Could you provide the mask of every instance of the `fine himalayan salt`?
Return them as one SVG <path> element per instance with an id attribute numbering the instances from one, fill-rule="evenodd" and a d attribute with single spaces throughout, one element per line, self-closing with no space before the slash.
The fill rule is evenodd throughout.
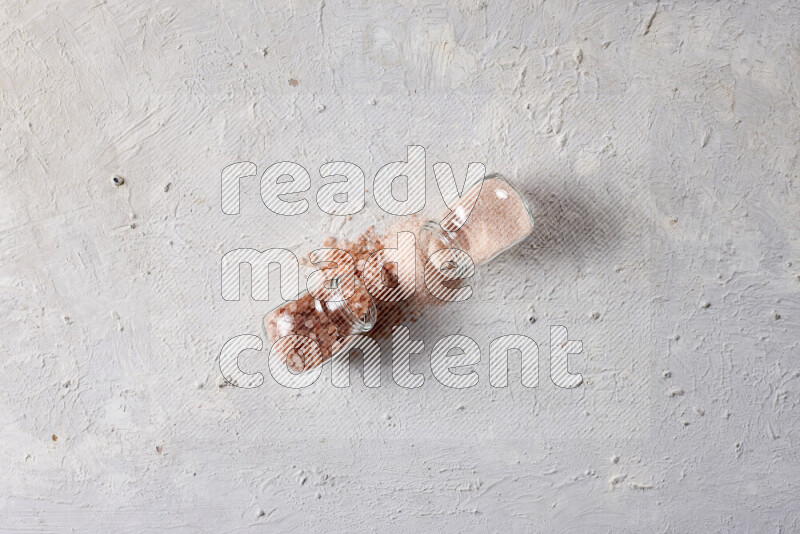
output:
<path id="1" fill-rule="evenodd" d="M 533 224 L 529 207 L 523 198 L 503 178 L 491 177 L 483 181 L 482 187 L 475 186 L 458 201 L 450 212 L 442 218 L 440 225 L 455 241 L 459 248 L 467 252 L 475 264 L 485 263 L 530 235 L 533 229 Z M 471 214 L 467 211 L 474 201 L 475 204 Z"/>

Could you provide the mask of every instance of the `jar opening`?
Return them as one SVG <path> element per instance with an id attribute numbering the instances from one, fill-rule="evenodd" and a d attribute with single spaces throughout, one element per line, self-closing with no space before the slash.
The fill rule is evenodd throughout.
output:
<path id="1" fill-rule="evenodd" d="M 339 277 L 332 278 L 329 290 L 333 298 L 324 302 L 316 301 L 316 306 L 325 312 L 343 336 L 345 335 L 368 332 L 373 328 L 377 319 L 377 310 L 374 300 L 358 277 L 353 276 L 353 281 L 355 285 L 355 292 L 350 298 L 346 298 L 342 292 L 342 288 L 346 285 Z"/>

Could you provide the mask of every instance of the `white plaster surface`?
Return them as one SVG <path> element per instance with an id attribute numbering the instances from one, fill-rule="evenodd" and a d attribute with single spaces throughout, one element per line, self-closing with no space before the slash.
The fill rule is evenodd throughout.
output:
<path id="1" fill-rule="evenodd" d="M 799 164 L 800 106 L 800 6 L 794 2 L 589 1 L 345 2 L 10 0 L 0 8 L 0 531 L 243 532 L 253 530 L 308 532 L 795 532 L 800 530 L 800 242 Z M 236 334 L 261 334 L 261 317 L 279 302 L 222 301 L 219 285 L 220 256 L 238 247 L 308 249 L 331 233 L 352 235 L 371 223 L 389 223 L 368 193 L 366 210 L 349 221 L 324 214 L 314 204 L 319 165 L 332 160 L 352 161 L 371 178 L 382 165 L 404 158 L 408 143 L 427 147 L 429 213 L 443 207 L 430 170 L 434 162 L 449 161 L 459 177 L 474 160 L 508 176 L 537 208 L 536 236 L 479 273 L 474 298 L 410 326 L 429 348 L 445 333 L 465 333 L 481 344 L 480 383 L 470 390 L 449 390 L 433 379 L 425 354 L 411 361 L 426 383 L 414 391 L 395 386 L 387 365 L 381 389 L 367 389 L 354 372 L 352 388 L 336 389 L 328 374 L 299 394 L 268 381 L 255 391 L 222 386 L 216 359 L 224 342 Z M 297 161 L 312 173 L 311 210 L 291 220 L 269 214 L 259 198 L 257 180 L 243 181 L 241 216 L 225 216 L 220 209 L 220 171 L 230 163 L 250 160 L 262 171 L 277 160 Z M 540 387 L 524 389 L 512 367 L 509 388 L 495 389 L 488 384 L 488 342 L 515 331 L 536 339 L 543 355 Z M 549 330 L 563 324 L 585 349 L 573 362 L 585 381 L 577 390 L 560 390 L 548 380 Z M 242 355 L 242 369 L 266 371 L 266 351 Z"/>

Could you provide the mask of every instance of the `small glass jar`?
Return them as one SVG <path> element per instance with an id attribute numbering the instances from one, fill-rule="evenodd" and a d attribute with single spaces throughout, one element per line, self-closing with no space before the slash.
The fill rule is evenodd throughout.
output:
<path id="1" fill-rule="evenodd" d="M 534 225 L 532 209 L 528 203 L 510 183 L 499 174 L 491 174 L 464 194 L 439 222 L 426 221 L 415 230 L 417 260 L 414 264 L 414 269 L 441 270 L 446 262 L 454 263 L 458 271 L 464 264 L 455 260 L 457 255 L 433 254 L 445 248 L 465 252 L 475 265 L 485 264 L 522 241 L 532 233 Z M 317 300 L 306 290 L 296 300 L 281 304 L 265 316 L 263 324 L 268 338 L 273 344 L 285 336 L 303 336 L 317 343 L 320 351 L 310 358 L 305 357 L 297 347 L 282 347 L 279 356 L 292 369 L 297 372 L 316 366 L 331 357 L 334 343 L 347 336 L 371 331 L 380 318 L 374 300 L 360 278 L 364 273 L 361 265 L 353 278 L 355 290 L 351 298 L 343 299 L 336 282 L 330 288 L 332 300 Z M 415 291 L 426 294 L 414 297 L 414 306 L 422 307 L 442 301 L 429 295 L 426 287 L 419 287 L 420 276 L 415 276 L 416 284 Z M 397 320 L 396 308 L 402 303 L 382 303 L 383 317 L 388 321 Z M 359 241 L 366 242 L 363 237 Z"/>
<path id="2" fill-rule="evenodd" d="M 455 249 L 465 251 L 476 265 L 485 264 L 512 248 L 530 235 L 534 227 L 533 210 L 523 196 L 500 174 L 490 174 L 464 194 L 451 211 L 438 222 L 429 220 L 423 224 L 420 239 L 420 249 L 429 257 L 439 249 Z M 474 206 L 471 212 L 467 211 L 474 201 Z"/>

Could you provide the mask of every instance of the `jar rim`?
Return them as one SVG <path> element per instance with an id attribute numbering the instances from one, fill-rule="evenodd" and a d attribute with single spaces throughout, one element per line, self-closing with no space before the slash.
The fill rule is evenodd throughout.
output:
<path id="1" fill-rule="evenodd" d="M 345 298 L 340 291 L 341 284 L 339 284 L 340 276 L 336 276 L 330 281 L 336 281 L 336 287 L 330 288 L 331 294 L 339 299 L 332 301 L 324 301 L 325 309 L 326 313 L 342 311 L 346 320 L 346 324 L 355 331 L 351 333 L 362 333 L 370 331 L 374 326 L 377 320 L 377 308 L 373 297 L 366 288 L 364 288 L 369 299 L 369 308 L 366 312 L 363 317 L 358 317 L 353 311 Z M 335 309 L 331 309 L 330 302 L 343 302 L 344 306 L 339 307 Z M 364 285 L 358 276 L 353 275 L 354 283 Z"/>
<path id="2" fill-rule="evenodd" d="M 443 244 L 445 249 L 462 249 L 462 247 L 455 232 L 444 230 L 438 222 L 432 220 L 428 220 L 422 224 L 422 230 L 430 233 Z"/>

